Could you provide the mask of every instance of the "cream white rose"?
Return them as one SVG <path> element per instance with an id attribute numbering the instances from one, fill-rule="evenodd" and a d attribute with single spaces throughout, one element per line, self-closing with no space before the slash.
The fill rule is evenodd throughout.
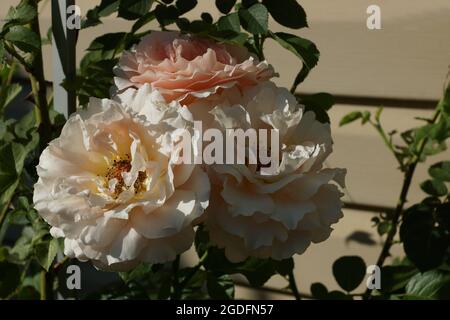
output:
<path id="1" fill-rule="evenodd" d="M 303 107 L 298 104 L 295 97 L 285 89 L 276 87 L 273 83 L 267 82 L 246 90 L 240 104 L 230 103 L 216 106 L 212 112 L 218 126 L 227 129 L 233 128 L 278 129 L 280 138 L 279 168 L 274 175 L 262 175 L 259 164 L 253 165 L 215 165 L 211 167 L 212 194 L 206 217 L 206 226 L 212 242 L 225 249 L 226 256 L 232 261 L 236 262 L 244 260 L 249 256 L 281 260 L 304 252 L 311 243 L 321 242 L 328 238 L 332 230 L 331 225 L 337 222 L 342 216 L 341 192 L 338 185 L 344 186 L 345 169 L 323 169 L 323 162 L 332 150 L 332 142 L 329 125 L 317 121 L 313 112 L 304 112 Z"/>
<path id="2" fill-rule="evenodd" d="M 194 237 L 193 223 L 201 217 L 209 201 L 209 179 L 199 166 L 179 163 L 179 133 L 184 130 L 192 131 L 193 125 L 190 112 L 176 104 L 166 105 L 156 91 L 150 95 L 146 86 L 136 92 L 136 97 L 128 99 L 126 108 L 116 101 L 92 99 L 86 111 L 74 114 L 66 123 L 59 138 L 52 141 L 42 154 L 37 169 L 39 179 L 35 186 L 34 201 L 36 210 L 52 226 L 51 233 L 56 237 L 64 237 L 65 254 L 83 260 L 91 260 L 98 268 L 112 270 L 128 270 L 140 262 L 161 263 L 172 260 L 179 254 L 190 248 Z M 146 95 L 147 99 L 142 100 L 142 94 Z"/>

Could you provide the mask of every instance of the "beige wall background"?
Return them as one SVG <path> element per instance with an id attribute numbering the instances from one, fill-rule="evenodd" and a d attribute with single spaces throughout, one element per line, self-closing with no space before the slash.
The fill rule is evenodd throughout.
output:
<path id="1" fill-rule="evenodd" d="M 309 29 L 287 30 L 271 22 L 273 30 L 291 32 L 310 39 L 315 42 L 321 52 L 320 63 L 298 90 L 302 93 L 327 92 L 340 96 L 387 98 L 399 99 L 395 107 L 387 105 L 382 117 L 386 130 L 404 130 L 419 124 L 415 117 L 426 117 L 432 115 L 430 110 L 405 108 L 412 101 L 421 108 L 423 100 L 437 100 L 441 95 L 443 84 L 450 62 L 450 0 L 300 0 L 308 15 Z M 372 128 L 356 123 L 339 129 L 337 124 L 342 116 L 353 110 L 376 110 L 374 105 L 354 104 L 338 104 L 333 107 L 330 114 L 335 143 L 334 152 L 327 162 L 329 167 L 344 167 L 348 169 L 347 186 L 345 198 L 346 202 L 389 207 L 394 206 L 401 187 L 402 176 L 396 169 L 396 163 Z M 343 255 L 361 255 L 368 264 L 373 264 L 380 250 L 380 238 L 371 227 L 370 219 L 376 212 L 344 209 L 344 217 L 336 226 L 330 240 L 323 243 L 311 246 L 303 256 L 296 256 L 296 275 L 301 291 L 307 293 L 312 282 L 323 282 L 331 289 L 338 289 L 330 271 L 334 260 Z M 266 41 L 267 58 L 281 75 L 276 81 L 278 85 L 289 86 L 301 66 L 295 57 L 271 41 Z M 92 39 L 104 33 L 130 30 L 131 23 L 111 16 L 105 19 L 102 25 L 81 31 L 77 48 L 78 61 Z M 450 158 L 450 152 L 446 151 L 418 168 L 409 197 L 409 202 L 420 201 L 424 196 L 417 184 L 427 178 L 426 167 L 431 163 Z M 237 298 L 292 298 L 288 295 L 270 290 L 256 290 L 240 286 L 237 291 Z M 381 7 L 382 30 L 368 30 L 366 26 L 366 9 L 372 3 Z M 50 0 L 45 0 L 40 4 L 42 31 L 45 34 L 50 24 Z M 198 18 L 201 12 L 206 11 L 217 14 L 213 0 L 199 0 L 199 5 L 188 17 Z M 349 239 L 354 231 L 364 232 L 374 245 L 361 244 Z M 101 1 L 77 0 L 83 15 Z M 272 288 L 284 288 L 288 283 L 280 277 L 273 277 L 265 287 Z M 51 80 L 51 51 L 48 45 L 45 50 L 46 77 Z M 16 4 L 19 0 L 2 0 L 0 6 L 0 17 L 4 16 L 10 5 Z M 191 252 L 185 256 L 185 264 L 194 263 L 195 258 Z M 394 248 L 394 254 L 401 254 L 401 248 Z"/>

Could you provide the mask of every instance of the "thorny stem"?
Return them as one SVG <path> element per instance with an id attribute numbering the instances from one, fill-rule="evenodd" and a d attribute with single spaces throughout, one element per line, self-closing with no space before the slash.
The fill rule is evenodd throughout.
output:
<path id="1" fill-rule="evenodd" d="M 296 300 L 301 300 L 301 296 L 298 289 L 296 282 L 295 276 L 293 270 L 291 270 L 288 276 L 289 284 L 289 286 Z"/>
<path id="2" fill-rule="evenodd" d="M 381 252 L 377 260 L 376 265 L 381 268 L 389 254 L 392 246 L 394 242 L 394 238 L 397 232 L 397 228 L 407 199 L 407 197 L 415 170 L 427 143 L 430 138 L 426 137 L 420 141 L 418 145 L 418 151 L 405 166 L 406 170 L 400 195 L 391 221 L 392 225 L 389 231 Z M 430 122 L 432 124 L 436 122 L 441 113 L 441 107 L 442 99 L 438 104 L 434 115 Z M 363 295 L 363 299 L 371 299 L 371 289 L 368 288 Z"/>
<path id="3" fill-rule="evenodd" d="M 32 69 L 29 74 L 32 90 L 39 116 L 39 125 L 38 129 L 40 138 L 40 147 L 41 151 L 46 147 L 51 138 L 51 124 L 50 120 L 46 94 L 46 83 L 43 68 L 43 64 L 42 49 L 35 54 L 32 65 Z M 38 16 L 29 24 L 31 28 L 36 34 L 40 35 L 40 28 Z M 37 3 L 31 2 L 37 12 Z"/>
<path id="4" fill-rule="evenodd" d="M 405 167 L 397 152 L 395 150 L 391 140 L 388 137 L 378 120 L 375 124 L 374 122 L 370 120 L 370 124 L 374 127 L 381 137 L 385 144 L 395 157 L 402 171 L 402 173 L 405 169 Z"/>

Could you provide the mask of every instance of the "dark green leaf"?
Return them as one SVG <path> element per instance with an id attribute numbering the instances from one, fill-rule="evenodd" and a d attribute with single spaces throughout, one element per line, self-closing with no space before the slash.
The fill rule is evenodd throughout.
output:
<path id="1" fill-rule="evenodd" d="M 93 40 L 90 45 L 86 50 L 89 51 L 101 51 L 108 56 L 106 57 L 112 58 L 115 52 L 121 52 L 124 48 L 125 43 L 124 42 L 127 35 L 125 32 L 119 32 L 117 33 L 108 33 L 98 37 Z"/>
<path id="2" fill-rule="evenodd" d="M 157 19 L 161 26 L 166 26 L 170 24 L 175 22 L 175 20 L 180 16 L 179 12 L 176 7 L 172 5 L 170 6 L 157 5 L 155 9 L 156 20 Z"/>
<path id="3" fill-rule="evenodd" d="M 2 123 L 0 119 L 0 139 L 1 141 L 5 135 L 7 131 L 7 128 L 4 122 L 3 121 Z"/>
<path id="4" fill-rule="evenodd" d="M 319 58 L 320 53 L 314 43 L 309 40 L 288 33 L 278 32 L 276 33 L 271 33 L 272 38 L 278 42 L 281 46 L 293 53 L 302 60 L 304 66 L 308 72 L 317 65 Z"/>
<path id="5" fill-rule="evenodd" d="M 302 96 L 300 102 L 305 105 L 305 112 L 309 111 L 313 111 L 316 115 L 317 120 L 323 123 L 329 123 L 330 120 L 326 111 L 330 109 L 334 104 L 334 99 L 332 95 L 327 93 L 318 93 L 312 95 L 306 96 Z"/>
<path id="6" fill-rule="evenodd" d="M 428 171 L 431 177 L 436 178 L 434 179 L 450 182 L 450 161 L 443 161 L 438 163 L 437 163 L 430 167 Z"/>
<path id="7" fill-rule="evenodd" d="M 195 8 L 197 4 L 197 0 L 177 0 L 175 4 L 175 5 L 179 12 L 179 15 L 182 15 L 190 11 L 194 8 Z"/>
<path id="8" fill-rule="evenodd" d="M 234 298 L 234 284 L 232 280 L 228 275 L 224 275 L 217 277 L 211 273 L 208 273 L 207 278 L 207 288 L 209 296 L 213 299 L 220 300 L 228 300 Z"/>
<path id="9" fill-rule="evenodd" d="M 432 270 L 424 273 L 420 273 L 414 276 L 407 284 L 406 289 L 407 294 L 413 295 L 418 297 L 432 299 L 450 299 L 450 275 L 446 273 L 436 270 Z"/>
<path id="10" fill-rule="evenodd" d="M 243 262 L 239 263 L 232 263 L 225 257 L 224 250 L 219 248 L 210 246 L 208 234 L 201 226 L 196 232 L 195 245 L 198 256 L 203 256 L 208 249 L 207 259 L 204 264 L 207 270 L 213 270 L 216 275 L 227 274 L 233 274 L 240 273 L 244 275 L 252 286 L 257 287 L 261 286 L 270 279 L 273 275 L 277 273 L 276 266 L 278 262 L 267 259 L 250 258 Z M 285 261 L 286 265 L 284 266 L 278 266 L 279 270 L 285 270 L 290 266 L 290 262 Z"/>
<path id="11" fill-rule="evenodd" d="M 437 209 L 436 210 L 436 218 L 440 226 L 449 232 L 450 232 L 450 202 L 446 202 L 438 205 Z"/>
<path id="12" fill-rule="evenodd" d="M 434 180 L 429 179 L 425 181 L 420 184 L 421 189 L 426 193 L 435 196 L 441 196 L 446 195 L 448 191 L 446 186 L 442 181 L 434 179 Z"/>
<path id="13" fill-rule="evenodd" d="M 81 24 L 82 28 L 86 28 L 97 25 L 101 23 L 100 18 L 108 16 L 117 11 L 119 7 L 120 0 L 102 0 L 100 4 L 94 8 L 88 11 L 85 20 L 84 18 Z"/>
<path id="14" fill-rule="evenodd" d="M 17 137 L 25 139 L 28 139 L 32 133 L 34 131 L 37 129 L 37 125 L 36 112 L 35 108 L 37 108 L 38 107 L 33 107 L 29 112 L 18 121 L 14 127 L 14 131 Z"/>
<path id="15" fill-rule="evenodd" d="M 201 15 L 201 17 L 202 21 L 207 22 L 205 23 L 212 24 L 213 22 L 213 17 L 211 16 L 212 15 L 206 12 L 203 12 Z"/>
<path id="16" fill-rule="evenodd" d="M 236 3 L 236 0 L 215 0 L 216 7 L 217 7 L 219 11 L 223 14 L 228 14 Z"/>
<path id="17" fill-rule="evenodd" d="M 118 16 L 128 20 L 134 20 L 139 18 L 148 13 L 151 7 L 154 0 L 120 0 L 118 11 Z"/>
<path id="18" fill-rule="evenodd" d="M 54 238 L 49 241 L 43 242 L 36 244 L 34 249 L 35 251 L 35 256 L 40 265 L 46 270 L 48 271 L 56 256 L 58 251 L 59 246 L 58 241 L 58 240 Z"/>
<path id="19" fill-rule="evenodd" d="M 241 30 L 240 26 L 240 22 L 238 13 L 232 13 L 225 16 L 220 17 L 220 18 L 217 23 L 218 30 L 231 30 L 239 33 Z"/>
<path id="20" fill-rule="evenodd" d="M 298 4 L 296 0 L 282 0 L 284 1 L 276 0 L 263 0 L 262 2 L 267 8 L 274 20 L 280 24 L 287 27 L 295 29 L 303 28 L 308 26 L 307 21 L 306 14 L 303 8 Z"/>
<path id="21" fill-rule="evenodd" d="M 6 262 L 0 262 L 0 298 L 4 298 L 11 294 L 18 287 L 20 283 L 20 269 L 17 265 Z"/>
<path id="22" fill-rule="evenodd" d="M 377 231 L 380 236 L 381 236 L 388 233 L 391 230 L 392 226 L 392 222 L 390 221 L 381 221 L 377 226 Z"/>
<path id="23" fill-rule="evenodd" d="M 258 3 L 258 0 L 241 0 L 241 3 L 244 8 L 249 8 L 255 4 Z"/>
<path id="24" fill-rule="evenodd" d="M 345 256 L 340 258 L 333 263 L 333 274 L 340 287 L 348 292 L 349 292 L 357 288 L 364 278 L 366 273 L 366 266 L 364 261 L 361 257 L 357 256 Z"/>
<path id="25" fill-rule="evenodd" d="M 186 18 L 179 18 L 176 20 L 176 24 L 178 28 L 182 31 L 189 31 L 190 25 L 190 21 Z"/>
<path id="26" fill-rule="evenodd" d="M 362 113 L 358 111 L 354 111 L 344 116 L 339 123 L 339 126 L 342 126 L 350 123 L 358 119 L 362 118 L 363 114 Z"/>
<path id="27" fill-rule="evenodd" d="M 240 273 L 244 275 L 253 287 L 259 287 L 265 284 L 276 272 L 273 262 L 270 260 L 266 260 L 254 258 L 250 258 L 235 268 L 235 273 Z"/>
<path id="28" fill-rule="evenodd" d="M 6 17 L 7 23 L 8 26 L 16 24 L 22 24 L 20 25 L 26 24 L 32 21 L 37 15 L 36 9 L 31 6 L 25 1 L 21 1 L 21 3 L 16 7 L 12 7 L 10 8 Z"/>
<path id="29" fill-rule="evenodd" d="M 17 185 L 19 174 L 17 171 L 16 164 L 15 153 L 13 149 L 14 148 L 12 144 L 5 144 L 0 147 L 0 207 L 8 202 L 12 193 Z M 15 148 L 19 149 L 22 147 L 18 144 Z"/>
<path id="30" fill-rule="evenodd" d="M 3 68 L 2 64 L 4 64 L 6 57 L 6 53 L 4 45 L 4 43 L 0 37 L 0 68 Z"/>
<path id="31" fill-rule="evenodd" d="M 274 259 L 273 263 L 275 267 L 275 269 L 280 275 L 285 276 L 289 275 L 290 273 L 294 268 L 294 260 L 291 258 L 287 259 L 286 259 L 279 261 L 275 261 Z"/>
<path id="32" fill-rule="evenodd" d="M 404 214 L 403 222 L 400 228 L 400 238 L 403 243 L 404 250 L 408 258 L 416 265 L 419 270 L 426 271 L 437 267 L 442 263 L 444 256 L 449 244 L 448 237 L 443 236 L 436 227 L 433 215 L 433 209 L 423 203 L 412 206 Z"/>
<path id="33" fill-rule="evenodd" d="M 381 269 L 381 286 L 380 290 L 384 293 L 390 293 L 395 292 L 404 288 L 409 281 L 414 275 L 418 273 L 418 270 L 414 266 L 400 265 L 394 266 L 386 266 Z"/>
<path id="34" fill-rule="evenodd" d="M 142 263 L 130 271 L 126 272 L 120 272 L 119 275 L 125 283 L 129 283 L 132 281 L 142 278 L 142 277 L 151 276 L 152 272 L 152 265 L 144 263 Z"/>
<path id="35" fill-rule="evenodd" d="M 195 21 L 191 21 L 189 25 L 189 32 L 194 33 L 202 33 L 202 34 L 211 32 L 214 27 L 213 25 L 202 20 L 193 20 Z"/>
<path id="36" fill-rule="evenodd" d="M 5 36 L 5 40 L 9 41 L 19 48 L 21 50 L 25 52 L 35 52 L 40 50 L 41 42 L 40 36 L 30 29 L 23 26 L 13 26 Z"/>
<path id="37" fill-rule="evenodd" d="M 257 3 L 247 9 L 242 7 L 239 11 L 239 15 L 242 27 L 249 32 L 253 34 L 263 34 L 267 33 L 268 27 L 268 14 L 267 10 L 263 4 Z"/>
<path id="38" fill-rule="evenodd" d="M 136 32 L 142 27 L 148 23 L 152 21 L 156 18 L 155 12 L 153 11 L 149 12 L 148 12 L 137 20 L 133 25 L 132 28 L 132 33 L 134 33 Z"/>
<path id="39" fill-rule="evenodd" d="M 328 291 L 328 289 L 321 283 L 313 283 L 310 288 L 311 293 L 314 298 L 319 299 L 327 299 Z"/>
<path id="40" fill-rule="evenodd" d="M 447 82 L 447 86 L 441 99 L 439 103 L 438 108 L 444 111 L 447 116 L 450 116 L 450 83 L 448 80 Z"/>

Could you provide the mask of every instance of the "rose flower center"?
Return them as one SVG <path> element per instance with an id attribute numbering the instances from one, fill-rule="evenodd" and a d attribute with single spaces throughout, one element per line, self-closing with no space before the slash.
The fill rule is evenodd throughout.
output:
<path id="1" fill-rule="evenodd" d="M 132 168 L 130 156 L 127 154 L 124 159 L 114 160 L 112 165 L 108 168 L 105 176 L 107 182 L 115 178 L 117 182 L 115 185 L 113 193 L 113 198 L 117 199 L 121 192 L 130 189 L 125 183 L 122 173 L 126 172 L 130 172 L 131 168 Z M 146 171 L 139 171 L 138 176 L 135 181 L 133 185 L 134 189 L 134 193 L 137 194 L 145 190 L 144 182 L 147 177 Z"/>

